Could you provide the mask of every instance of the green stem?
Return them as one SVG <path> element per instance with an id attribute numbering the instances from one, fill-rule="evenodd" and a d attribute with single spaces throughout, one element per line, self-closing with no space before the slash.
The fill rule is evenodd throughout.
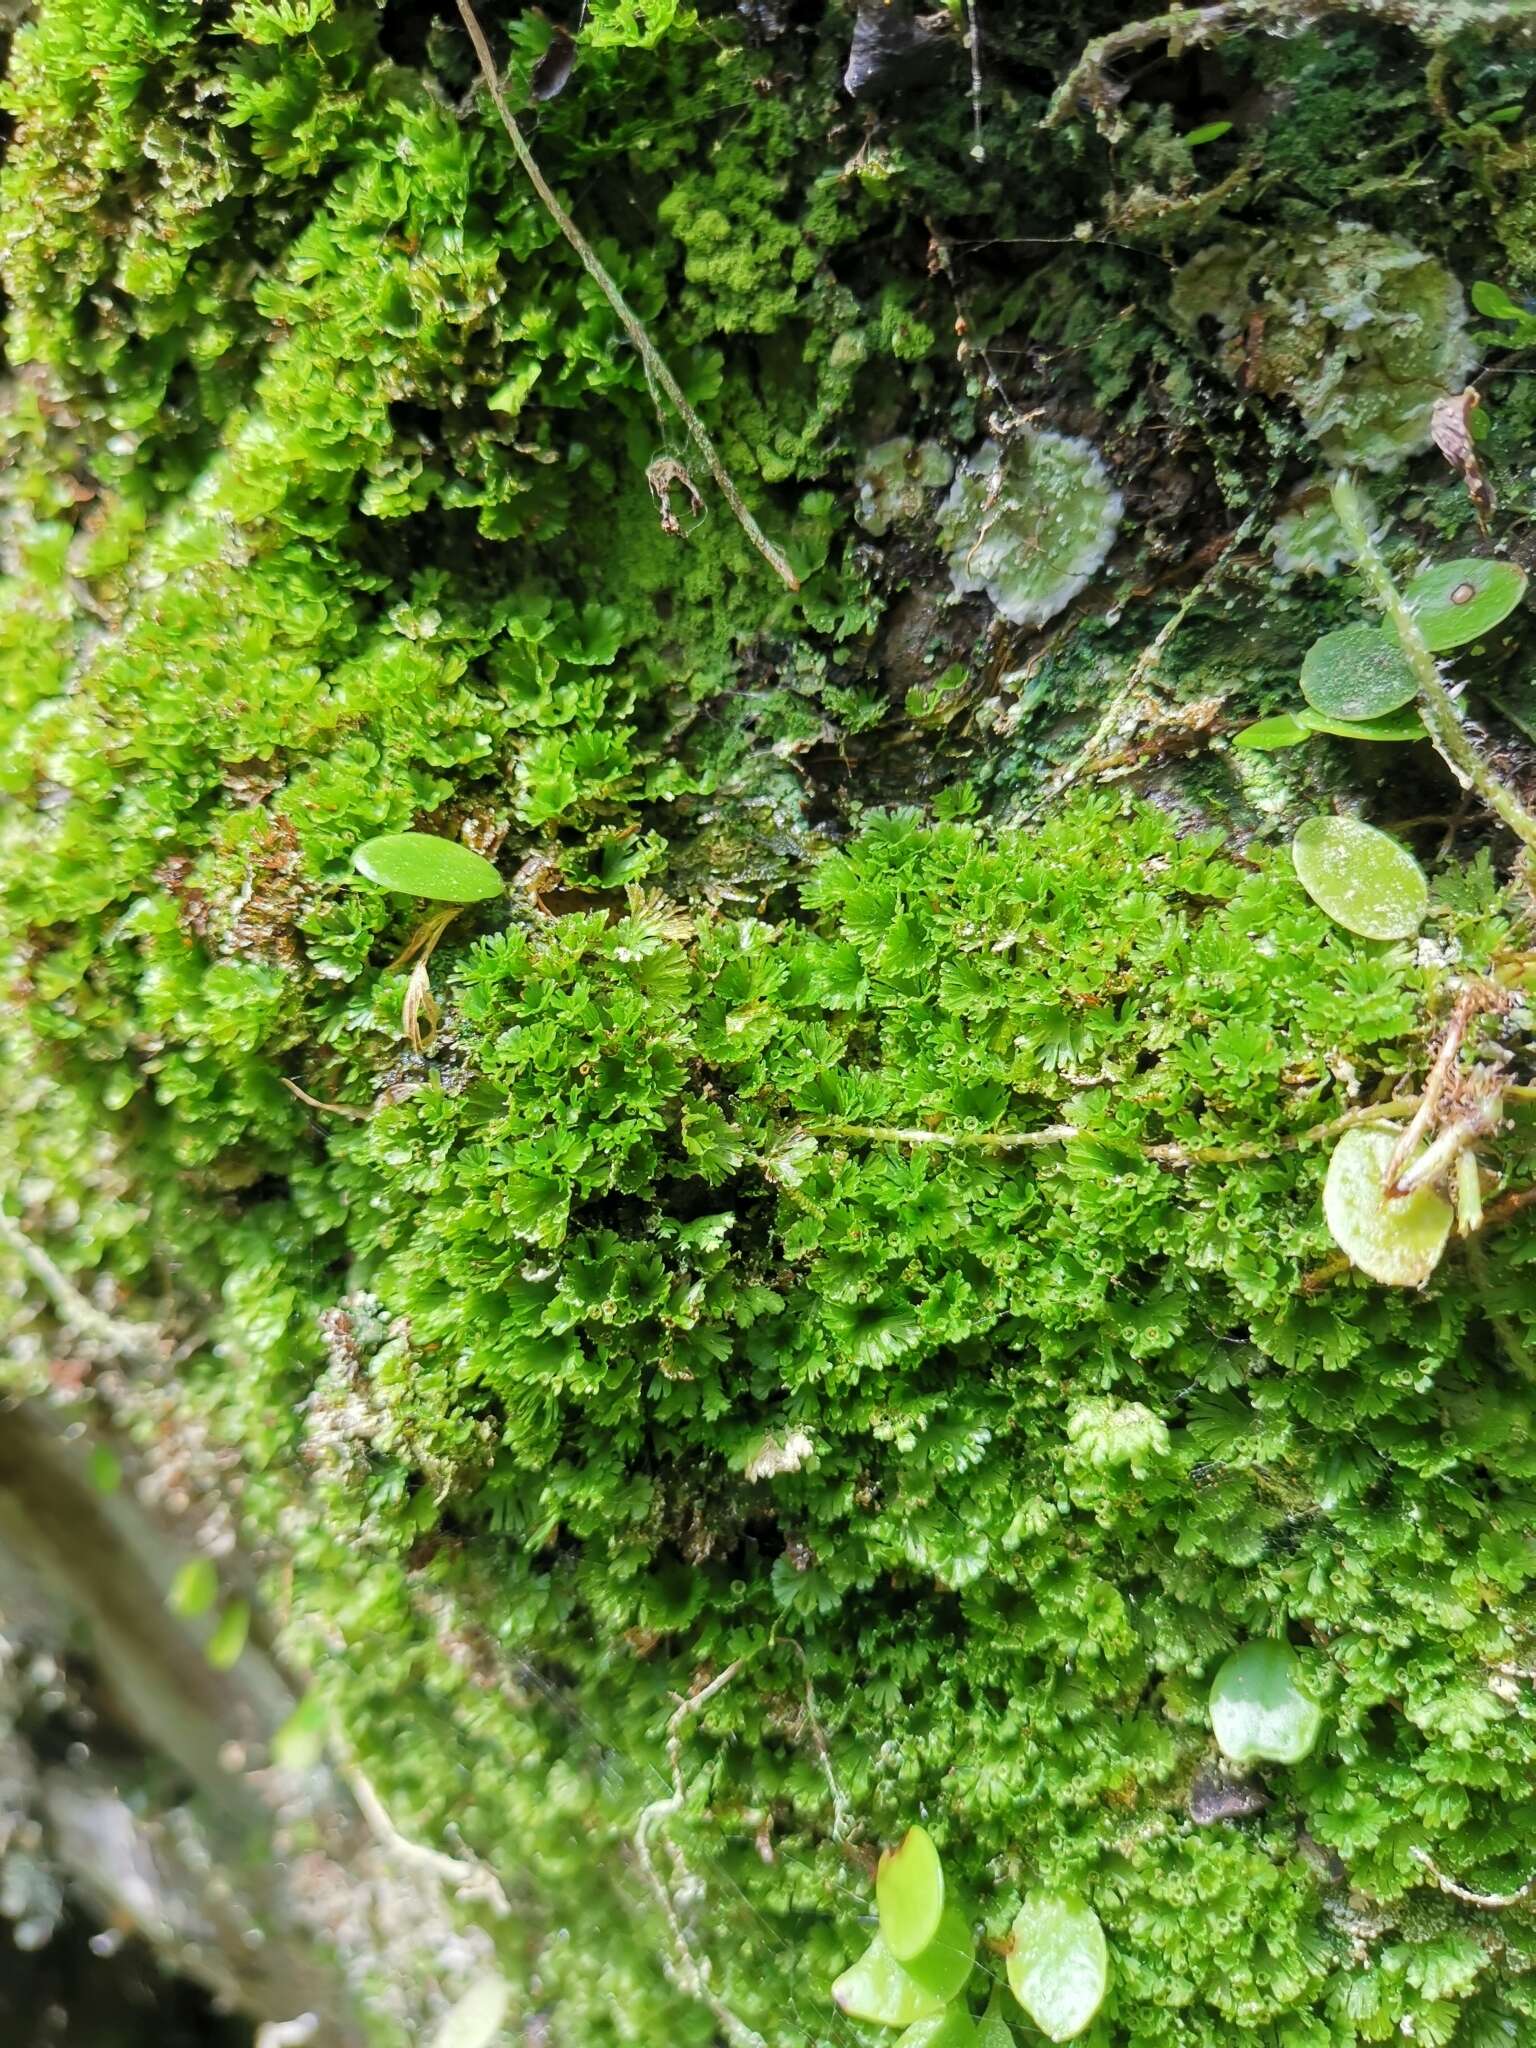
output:
<path id="1" fill-rule="evenodd" d="M 1332 488 L 1333 504 L 1365 578 L 1386 615 L 1416 681 L 1418 710 L 1432 741 L 1462 785 L 1474 789 L 1482 800 L 1527 847 L 1536 848 L 1536 818 L 1480 755 L 1440 675 L 1439 668 L 1414 615 L 1397 588 L 1370 530 L 1366 501 L 1348 474 L 1337 477 Z"/>
<path id="2" fill-rule="evenodd" d="M 1355 1126 L 1411 1115 L 1422 1102 L 1416 1095 L 1363 1106 L 1297 1132 L 1227 1145 L 1193 1146 L 1174 1141 L 1144 1145 L 1067 1124 L 1048 1125 L 1032 1131 L 949 1132 L 917 1127 L 831 1123 L 800 1126 L 804 1135 L 960 1149 L 1003 1151 L 1047 1146 L 1086 1137 L 1131 1151 L 1162 1164 L 1181 1166 L 1236 1163 L 1269 1157 L 1338 1135 Z"/>

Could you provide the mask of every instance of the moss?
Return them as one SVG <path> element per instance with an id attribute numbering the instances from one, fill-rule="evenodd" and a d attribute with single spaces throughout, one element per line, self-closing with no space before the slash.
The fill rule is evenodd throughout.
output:
<path id="1" fill-rule="evenodd" d="M 976 166 L 965 96 L 840 124 L 846 12 L 603 6 L 536 146 L 803 579 L 790 594 L 754 556 L 477 100 L 459 39 L 412 8 L 45 0 L 16 41 L 3 227 L 10 359 L 0 654 L 0 895 L 8 971 L 6 1144 L 27 1165 L 6 1203 L 102 1305 L 162 1311 L 191 1347 L 165 1400 L 219 1444 L 255 1541 L 279 1547 L 275 1618 L 408 1831 L 484 1855 L 517 1895 L 503 1964 L 559 2048 L 714 2036 L 634 1846 L 644 1810 L 672 1791 L 666 1732 L 679 1694 L 742 1663 L 683 1733 L 684 1796 L 656 1862 L 722 1998 L 775 2045 L 834 2037 L 826 1987 L 862 1940 L 860 1854 L 921 1808 L 996 1936 L 1035 1886 L 1087 1892 L 1115 1951 L 1110 2027 L 1127 2048 L 1364 2044 L 1393 2026 L 1474 2048 L 1531 2026 L 1525 1920 L 1475 1914 L 1428 1886 L 1418 1849 L 1471 1883 L 1518 1883 L 1531 1830 L 1529 1459 L 1527 1228 L 1449 1257 L 1422 1300 L 1299 1282 L 1325 1255 L 1319 1151 L 1277 1141 L 1423 1071 L 1452 961 L 1484 965 L 1522 912 L 1484 861 L 1441 868 L 1424 951 L 1350 941 L 1310 906 L 1268 841 L 1294 771 L 1359 802 L 1341 752 L 1292 771 L 1208 749 L 1149 805 L 1102 796 L 1009 829 L 1172 620 L 1156 682 L 1170 705 L 1283 701 L 1305 645 L 1349 606 L 1336 577 L 1281 584 L 1228 538 L 1282 512 L 1305 420 L 1330 449 L 1376 447 L 1383 366 L 1426 388 L 1465 355 L 1434 206 L 1335 232 L 1343 143 L 1286 181 L 1103 236 L 1122 173 L 1096 131 L 1040 132 L 1046 82 L 1115 10 L 1053 7 L 985 26 L 987 162 Z M 1338 106 L 1446 152 L 1396 36 L 1226 42 L 1217 73 L 1151 66 L 1122 109 L 1133 176 L 1168 194 L 1200 164 L 1182 138 L 1218 87 L 1288 163 Z M 1094 539 L 1026 600 L 1039 637 L 949 600 L 931 490 L 892 489 L 891 447 L 976 448 L 999 406 L 998 376 Z M 1199 1827 L 1185 1797 L 1209 1753 L 1205 1687 L 1236 1640 L 1276 1631 L 1310 1645 L 1327 1693 L 1324 1739 L 1241 1826 Z M 369 835 L 415 827 L 465 836 L 499 861 L 507 896 L 457 918 L 432 961 L 445 1024 L 430 1062 L 398 1037 L 408 910 L 357 883 L 350 854 Z M 1206 344 L 1173 316 L 1172 270 L 1234 330 L 1261 310 L 1266 420 L 1217 401 Z M 1515 553 L 1529 549 L 1518 390 L 1493 422 Z M 645 477 L 658 456 L 688 468 L 702 506 L 664 531 Z M 56 1335 L 17 1299 L 15 1383 L 43 1388 Z M 1435 527 L 1468 516 L 1426 464 L 1397 496 Z M 1387 334 L 1328 311 L 1368 257 Z M 549 32 L 530 15 L 503 28 L 517 93 Z M 1260 1147 L 1237 1164 L 1173 1167 L 1146 1146 Z M 1479 1051 L 1528 1063 L 1529 1019 L 1513 1012 Z M 1389 819 L 1440 809 L 1406 781 L 1376 794 Z M 980 1140 L 1059 1123 L 1078 1140 L 1010 1150 Z M 1531 1172 L 1528 1117 L 1496 1154 L 1511 1182 Z M 862 485 L 894 499 L 874 540 L 855 511 Z"/>

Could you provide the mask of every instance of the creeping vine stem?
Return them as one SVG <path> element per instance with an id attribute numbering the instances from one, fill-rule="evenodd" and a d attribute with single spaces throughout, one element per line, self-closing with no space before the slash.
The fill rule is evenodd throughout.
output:
<path id="1" fill-rule="evenodd" d="M 1383 610 L 1416 680 L 1417 708 L 1432 741 L 1463 787 L 1470 787 L 1528 848 L 1536 848 L 1536 818 L 1479 754 L 1442 679 L 1438 665 L 1413 612 L 1397 588 L 1372 534 L 1365 501 L 1353 478 L 1345 474 L 1334 480 L 1332 501 L 1361 570 Z"/>

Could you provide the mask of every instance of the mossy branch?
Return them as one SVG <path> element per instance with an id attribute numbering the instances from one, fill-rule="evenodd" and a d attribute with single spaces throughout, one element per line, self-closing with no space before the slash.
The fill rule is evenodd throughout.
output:
<path id="1" fill-rule="evenodd" d="M 750 542 L 790 590 L 798 590 L 801 583 L 781 550 L 767 537 L 743 499 L 714 444 L 672 372 L 615 281 L 545 179 L 506 100 L 492 53 L 470 0 L 456 0 L 494 107 L 522 165 L 540 200 L 608 302 L 632 342 L 649 376 L 665 393 Z"/>
<path id="2" fill-rule="evenodd" d="M 1104 102 L 1119 96 L 1106 80 L 1106 69 L 1116 60 L 1165 40 L 1177 51 L 1208 44 L 1252 26 L 1287 35 L 1315 20 L 1332 13 L 1353 13 L 1369 20 L 1400 25 L 1440 42 L 1464 27 L 1488 28 L 1531 17 L 1534 0 L 1506 0 L 1495 6 L 1484 0 L 1467 0 L 1463 6 L 1434 5 L 1432 0 L 1219 0 L 1219 4 L 1177 8 L 1115 29 L 1089 43 L 1055 93 L 1040 126 L 1057 129 L 1071 117 L 1080 98 L 1090 98 L 1096 114 Z"/>
<path id="3" fill-rule="evenodd" d="M 1478 751 L 1445 684 L 1415 616 L 1397 588 L 1371 532 L 1367 509 L 1362 493 L 1349 475 L 1340 475 L 1333 484 L 1332 501 L 1362 573 L 1381 606 L 1416 680 L 1417 708 L 1432 741 L 1462 785 L 1471 788 L 1527 847 L 1536 848 L 1536 817 L 1492 769 Z"/>

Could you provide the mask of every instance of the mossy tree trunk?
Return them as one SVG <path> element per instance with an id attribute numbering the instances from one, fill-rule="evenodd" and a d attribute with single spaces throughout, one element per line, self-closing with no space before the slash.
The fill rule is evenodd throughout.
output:
<path id="1" fill-rule="evenodd" d="M 1536 1750 L 1530 896 L 1514 837 L 1536 785 L 1525 614 L 1448 655 L 1446 718 L 1511 801 L 1471 801 L 1428 740 L 1323 730 L 1285 753 L 1232 744 L 1252 718 L 1297 707 L 1303 653 L 1433 560 L 1535 561 L 1536 13 L 1520 0 L 1233 1 L 1153 18 L 1114 2 L 630 0 L 483 9 L 497 108 L 458 10 L 381 0 L 46 0 L 8 11 L 0 789 L 6 1411 L 0 1418 L 0 1910 L 39 1940 L 72 1894 L 287 2045 L 423 2042 L 462 1996 L 531 2048 L 862 2041 L 829 1986 L 866 1937 L 875 1849 L 923 1816 L 977 1918 L 981 1998 L 1024 1893 L 1081 1894 L 1106 1930 L 1112 1979 L 1096 2048 L 1349 2048 L 1395 2037 L 1472 2048 L 1536 2040 L 1530 1892 Z M 1332 1142 L 1415 1114 L 1478 1141 L 1464 1224 L 1422 1291 L 1369 1283 L 1337 1256 L 1319 1202 Z M 1381 942 L 1342 929 L 1297 882 L 1290 833 L 1320 810 L 1392 831 L 1431 875 L 1422 929 Z M 1214 1751 L 1207 1693 L 1234 1648 L 1283 1637 L 1323 1715 L 1308 1755 L 1235 1772 Z M 415 830 L 489 860 L 495 893 L 452 909 L 378 886 L 353 865 L 363 842 Z M 1379 531 L 1362 580 L 1329 492 L 1341 470 L 1365 478 Z"/>

